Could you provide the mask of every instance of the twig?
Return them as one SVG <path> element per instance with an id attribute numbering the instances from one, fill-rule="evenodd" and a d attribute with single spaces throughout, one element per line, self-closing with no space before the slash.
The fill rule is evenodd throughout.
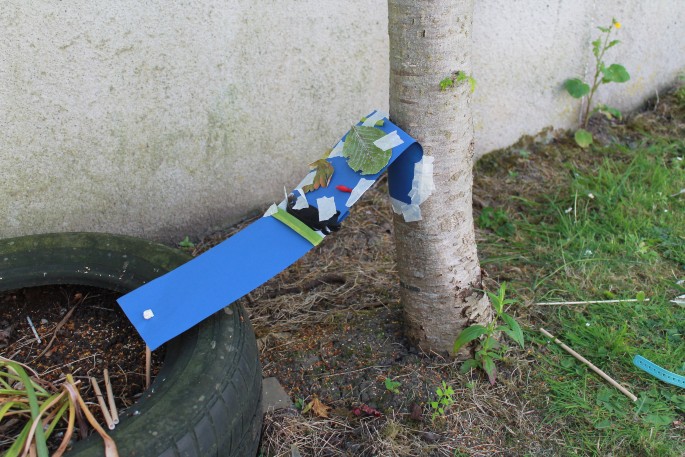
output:
<path id="1" fill-rule="evenodd" d="M 58 332 L 62 327 L 69 319 L 80 302 L 79 302 L 70 309 L 65 315 L 60 322 L 56 325 L 51 338 L 49 342 L 42 352 L 33 359 L 34 361 L 39 358 L 46 354 L 51 347 L 57 336 Z"/>
<path id="2" fill-rule="evenodd" d="M 111 381 L 109 375 L 108 369 L 105 367 L 103 374 L 104 381 L 108 400 L 109 408 L 112 420 L 115 425 L 119 423 L 119 419 L 112 388 Z"/>
<path id="3" fill-rule="evenodd" d="M 275 298 L 281 295 L 303 293 L 308 292 L 321 285 L 328 284 L 345 284 L 347 281 L 345 277 L 337 274 L 326 274 L 321 277 L 305 282 L 298 286 L 277 289 L 265 294 L 264 298 L 270 299 Z"/>
<path id="4" fill-rule="evenodd" d="M 145 358 L 145 389 L 149 389 L 151 382 L 151 352 L 150 348 L 146 345 Z"/>
<path id="5" fill-rule="evenodd" d="M 594 371 L 628 397 L 633 401 L 637 401 L 637 397 L 609 376 L 604 372 L 582 356 L 563 343 L 543 328 L 540 328 L 540 332 L 562 347 L 565 350 L 577 359 L 590 367 Z"/>
<path id="6" fill-rule="evenodd" d="M 30 317 L 30 316 L 27 315 L 26 317 L 29 325 L 35 337 L 36 341 L 40 344 L 42 341 L 38 334 L 36 329 Z"/>
<path id="7" fill-rule="evenodd" d="M 98 384 L 96 379 L 93 377 L 89 377 L 93 388 L 106 423 L 109 429 L 112 430 L 115 428 L 115 425 L 110 414 L 101 391 Z"/>
<path id="8" fill-rule="evenodd" d="M 534 305 L 546 306 L 555 305 L 570 305 L 593 304 L 601 304 L 616 303 L 637 302 L 644 301 L 646 302 L 651 300 L 647 298 L 643 300 L 635 299 L 628 299 L 606 300 L 577 301 L 555 302 L 539 302 Z"/>

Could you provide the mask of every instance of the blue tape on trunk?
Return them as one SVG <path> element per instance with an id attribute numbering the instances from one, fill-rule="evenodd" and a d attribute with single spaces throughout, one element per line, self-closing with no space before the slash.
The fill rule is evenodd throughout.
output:
<path id="1" fill-rule="evenodd" d="M 313 244 L 286 224 L 273 217 L 263 217 L 215 247 L 176 269 L 121 297 L 118 302 L 147 345 L 154 349 L 255 289 L 291 265 L 313 248 Z M 354 189 L 362 179 L 375 181 L 390 167 L 390 195 L 401 202 L 411 202 L 410 193 L 414 176 L 414 165 L 424 156 L 421 147 L 415 140 L 386 119 L 378 128 L 387 134 L 396 131 L 402 142 L 393 147 L 389 163 L 374 175 L 364 175 L 351 169 L 344 157 L 334 157 L 327 159 L 335 169 L 328 187 L 321 187 L 305 194 L 309 205 L 317 207 L 317 200 L 330 202 L 332 197 L 339 215 L 337 222 L 343 221 L 349 213 L 347 205 L 350 193 L 339 190 L 338 186 Z"/>

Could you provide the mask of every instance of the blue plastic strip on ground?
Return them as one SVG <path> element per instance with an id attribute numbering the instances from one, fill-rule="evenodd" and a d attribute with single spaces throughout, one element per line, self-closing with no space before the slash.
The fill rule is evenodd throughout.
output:
<path id="1" fill-rule="evenodd" d="M 639 355 L 636 355 L 633 360 L 634 365 L 655 377 L 667 383 L 683 388 L 685 388 L 685 376 L 679 375 L 669 371 L 645 358 Z"/>
<path id="2" fill-rule="evenodd" d="M 148 346 L 154 349 L 197 324 L 206 318 L 242 297 L 275 276 L 307 253 L 314 245 L 284 224 L 272 217 L 265 217 L 254 222 L 222 243 L 174 270 L 119 298 L 118 303 Z M 334 197 L 337 209 L 341 212 L 338 220 L 342 221 L 350 213 L 346 205 L 349 194 L 335 189 L 339 184 L 353 189 L 361 178 L 376 180 L 390 166 L 390 193 L 393 198 L 407 203 L 412 200 L 407 196 L 411 189 L 415 163 L 421 159 L 423 153 L 420 144 L 386 119 L 383 126 L 377 127 L 387 133 L 396 131 L 404 143 L 393 148 L 389 164 L 377 174 L 363 176 L 350 168 L 344 157 L 328 158 L 335 170 L 329 185 L 306 194 L 309 204 L 316 207 L 316 199 L 323 197 Z M 148 319 L 144 318 L 147 310 Z"/>

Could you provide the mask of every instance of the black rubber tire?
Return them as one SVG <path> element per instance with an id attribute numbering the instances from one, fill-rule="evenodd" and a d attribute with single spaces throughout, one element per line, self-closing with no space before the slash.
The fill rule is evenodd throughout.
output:
<path id="1" fill-rule="evenodd" d="M 256 455 L 261 429 L 261 388 L 262 376 L 254 334 L 244 309 L 236 302 L 168 343 L 163 367 L 150 388 L 137 403 L 126 410 L 111 435 L 117 445 L 120 456 L 163 457 L 185 457 L 216 456 L 247 457 Z M 190 257 L 171 248 L 131 237 L 91 233 L 68 233 L 30 236 L 0 240 L 0 291 L 52 284 L 71 284 L 95 286 L 125 293 L 186 262 Z M 86 440 L 77 442 L 68 455 L 72 457 L 92 457 L 105 455 L 102 441 L 96 434 Z"/>

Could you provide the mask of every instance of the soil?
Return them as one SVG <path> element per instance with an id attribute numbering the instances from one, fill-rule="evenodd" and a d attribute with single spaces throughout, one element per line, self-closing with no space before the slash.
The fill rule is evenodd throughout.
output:
<path id="1" fill-rule="evenodd" d="M 108 369 L 116 404 L 119 411 L 132 404 L 145 388 L 145 344 L 115 301 L 121 294 L 112 291 L 90 287 L 66 285 L 19 289 L 0 294 L 0 354 L 4 357 L 26 365 L 36 372 L 40 379 L 53 384 L 56 390 L 69 372 L 80 385 L 80 393 L 100 423 L 105 424 L 90 382 L 90 377 L 96 378 L 104 394 L 105 390 L 103 375 L 104 369 Z M 161 365 L 164 349 L 153 352 L 150 375 L 155 376 Z M 12 437 L 15 430 L 0 430 L 3 437 Z M 37 340 L 26 317 L 30 319 L 41 341 Z M 4 439 L 0 444 L 0 452 L 7 449 Z"/>

